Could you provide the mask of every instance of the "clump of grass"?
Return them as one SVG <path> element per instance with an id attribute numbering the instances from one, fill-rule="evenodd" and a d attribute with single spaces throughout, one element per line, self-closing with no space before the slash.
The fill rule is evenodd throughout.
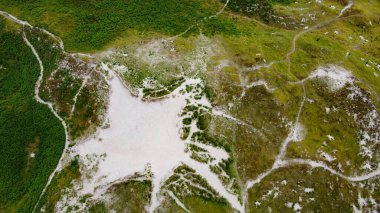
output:
<path id="1" fill-rule="evenodd" d="M 152 187 L 152 182 L 148 180 L 139 181 L 133 180 L 128 180 L 128 181 L 114 185 L 106 191 L 112 196 L 111 202 L 104 204 L 109 209 L 113 209 L 119 212 L 139 212 L 147 206 L 148 206 L 150 202 L 150 198 Z"/>
<path id="2" fill-rule="evenodd" d="M 245 15 L 252 17 L 257 17 L 268 23 L 271 19 L 273 14 L 273 11 L 271 2 L 267 0 L 231 0 L 228 5 L 228 7 L 232 10 L 236 12 L 240 12 Z"/>

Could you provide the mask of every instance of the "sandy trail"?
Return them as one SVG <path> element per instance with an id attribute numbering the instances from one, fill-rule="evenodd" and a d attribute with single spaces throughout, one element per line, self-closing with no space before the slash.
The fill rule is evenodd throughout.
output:
<path id="1" fill-rule="evenodd" d="M 83 89 L 86 85 L 90 77 L 89 76 L 88 74 L 87 77 L 86 75 L 80 87 L 75 95 L 73 99 L 73 104 L 70 112 L 70 116 L 72 116 L 75 110 L 78 97 Z"/>
<path id="2" fill-rule="evenodd" d="M 62 153 L 57 166 L 53 172 L 50 175 L 47 182 L 42 191 L 36 204 L 33 209 L 33 212 L 35 212 L 41 198 L 47 189 L 47 188 L 50 184 L 54 176 L 61 167 L 62 160 L 65 152 L 66 151 L 69 144 L 68 129 L 66 124 L 64 120 L 58 114 L 54 109 L 52 103 L 42 100 L 39 95 L 39 89 L 41 85 L 43 78 L 44 68 L 41 60 L 37 52 L 33 46 L 29 41 L 26 36 L 25 32 L 23 32 L 23 38 L 26 44 L 29 46 L 38 62 L 40 67 L 40 74 L 36 83 L 35 88 L 35 97 L 36 101 L 44 105 L 48 106 L 52 113 L 59 119 L 61 123 L 64 128 L 65 136 L 65 147 Z"/>
<path id="3" fill-rule="evenodd" d="M 252 180 L 249 180 L 246 184 L 246 195 L 248 190 L 257 184 L 261 182 L 261 180 L 269 175 L 277 169 L 294 165 L 308 165 L 314 168 L 320 167 L 336 175 L 349 181 L 364 181 L 376 177 L 380 175 L 380 169 L 374 171 L 370 173 L 356 176 L 347 176 L 333 169 L 322 162 L 315 161 L 307 159 L 291 159 L 285 160 L 286 152 L 287 147 L 290 142 L 295 141 L 296 137 L 295 137 L 297 130 L 297 124 L 299 124 L 299 120 L 306 97 L 306 93 L 305 82 L 310 79 L 318 76 L 319 75 L 311 76 L 297 82 L 302 85 L 303 93 L 302 101 L 301 101 L 297 116 L 288 136 L 284 141 L 281 146 L 279 154 L 276 157 L 276 159 L 272 167 L 268 170 L 262 173 Z M 342 17 L 345 12 L 352 7 L 354 3 L 350 0 L 348 4 L 341 10 L 339 15 L 336 17 L 318 24 L 299 33 L 292 39 L 292 46 L 290 51 L 286 55 L 286 60 L 288 63 L 288 71 L 290 71 L 291 60 L 290 59 L 291 55 L 296 51 L 296 43 L 299 38 L 303 35 L 315 29 L 323 27 L 337 20 Z M 247 199 L 247 197 L 244 198 Z"/>
<path id="4" fill-rule="evenodd" d="M 297 132 L 297 126 L 306 98 L 306 91 L 304 83 L 315 76 L 314 76 L 295 82 L 302 85 L 303 92 L 303 96 L 298 112 L 295 122 L 292 127 L 288 136 L 284 141 L 281 146 L 279 154 L 276 157 L 276 159 L 272 167 L 268 170 L 262 173 L 252 180 L 247 181 L 246 186 L 246 195 L 248 190 L 257 184 L 261 182 L 261 180 L 269 175 L 277 169 L 294 165 L 308 165 L 314 168 L 322 168 L 329 172 L 349 181 L 365 181 L 376 177 L 380 175 L 380 169 L 374 171 L 370 173 L 356 176 L 347 176 L 333 169 L 322 162 L 315 161 L 307 159 L 291 159 L 285 160 L 287 145 L 292 141 L 294 141 L 294 133 Z M 315 29 L 325 26 L 342 17 L 345 12 L 352 7 L 354 3 L 350 0 L 348 4 L 341 10 L 339 15 L 336 17 L 318 24 L 299 33 L 292 39 L 292 45 L 291 50 L 287 53 L 286 58 L 287 63 L 288 61 L 288 68 L 290 72 L 291 59 L 290 61 L 291 56 L 296 50 L 296 43 L 299 38 L 303 35 Z M 245 201 L 247 198 L 245 196 Z"/>
<path id="5" fill-rule="evenodd" d="M 195 24 L 189 26 L 187 29 L 180 33 L 176 35 L 166 39 L 165 40 L 169 41 L 173 41 L 177 38 L 182 36 L 195 27 L 199 26 L 199 25 L 204 22 L 203 21 L 207 19 L 210 19 L 215 18 L 221 14 L 222 13 L 223 13 L 228 4 L 230 0 L 226 0 L 226 1 L 222 8 L 215 14 L 208 17 L 206 17 L 202 20 Z"/>
<path id="6" fill-rule="evenodd" d="M 317 24 L 311 27 L 300 32 L 293 37 L 292 41 L 292 45 L 291 49 L 286 55 L 286 60 L 289 64 L 289 70 L 290 68 L 290 58 L 292 54 L 296 51 L 296 43 L 299 38 L 303 35 L 316 29 L 321 28 L 337 20 L 343 16 L 344 12 L 351 8 L 354 5 L 353 0 L 350 0 L 348 4 L 341 10 L 339 15 L 338 16 L 333 18 Z"/>
<path id="7" fill-rule="evenodd" d="M 277 163 L 269 170 L 261 174 L 255 179 L 247 183 L 247 189 L 251 188 L 257 184 L 261 182 L 262 178 L 263 179 L 278 169 L 297 165 L 307 165 L 311 167 L 312 168 L 322 168 L 327 171 L 344 179 L 352 182 L 356 182 L 365 181 L 380 176 L 380 169 L 374 171 L 370 173 L 354 176 L 348 176 L 341 173 L 330 167 L 323 162 L 306 159 L 289 159 L 287 160 L 277 161 Z"/>
<path id="8" fill-rule="evenodd" d="M 64 50 L 64 46 L 63 42 L 59 37 L 48 31 L 42 28 L 35 27 L 30 24 L 29 22 L 22 20 L 21 20 L 10 14 L 4 11 L 0 11 L 0 15 L 1 15 L 21 25 L 30 27 L 31 28 L 36 28 L 42 31 L 50 36 L 58 42 L 61 49 Z"/>
<path id="9" fill-rule="evenodd" d="M 47 182 L 42 191 L 34 207 L 32 212 L 35 212 L 40 200 L 46 191 L 52 180 L 54 176 L 61 168 L 62 160 L 67 149 L 70 143 L 68 133 L 68 128 L 63 118 L 59 116 L 57 112 L 55 111 L 52 103 L 42 100 L 39 95 L 39 91 L 41 84 L 43 80 L 44 69 L 43 64 L 37 52 L 34 47 L 29 41 L 25 33 L 24 28 L 26 27 L 35 28 L 26 21 L 21 20 L 10 14 L 4 11 L 0 11 L 0 15 L 5 17 L 14 22 L 23 26 L 23 39 L 25 43 L 29 46 L 38 62 L 40 67 L 40 74 L 36 83 L 35 88 L 35 98 L 37 102 L 42 104 L 48 106 L 50 110 L 60 121 L 64 129 L 65 135 L 65 146 L 63 150 L 56 168 L 54 170 L 50 175 Z M 64 46 L 61 39 L 55 35 L 43 29 L 37 28 L 55 39 L 59 44 L 61 49 L 64 50 Z"/>

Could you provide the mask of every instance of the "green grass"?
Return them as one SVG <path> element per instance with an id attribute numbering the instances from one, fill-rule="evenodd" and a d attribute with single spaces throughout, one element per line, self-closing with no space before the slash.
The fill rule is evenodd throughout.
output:
<path id="1" fill-rule="evenodd" d="M 187 197 L 182 201 L 187 208 L 192 212 L 212 212 L 219 213 L 230 212 L 234 212 L 234 211 L 227 203 L 223 203 L 215 201 L 205 200 L 204 198 L 195 196 L 191 196 Z"/>
<path id="2" fill-rule="evenodd" d="M 290 72 L 287 72 L 287 63 L 278 63 L 267 69 L 263 69 L 253 72 L 242 72 L 242 68 L 262 63 L 264 57 L 267 61 L 282 60 L 290 49 L 291 39 L 295 32 L 277 29 L 272 26 L 266 26 L 248 22 L 241 18 L 236 18 L 237 29 L 251 32 L 237 37 L 222 36 L 223 45 L 227 52 L 215 57 L 215 63 L 220 59 L 229 59 L 235 63 L 235 67 L 229 67 L 221 72 L 209 75 L 207 80 L 215 95 L 213 103 L 224 106 L 230 103 L 235 103 L 231 112 L 242 120 L 246 120 L 261 129 L 268 130 L 270 139 L 261 138 L 243 127 L 238 127 L 231 131 L 232 135 L 228 136 L 228 140 L 234 141 L 234 149 L 237 154 L 237 161 L 238 173 L 243 180 L 255 177 L 259 173 L 271 167 L 280 145 L 287 135 L 287 130 L 280 121 L 281 117 L 277 117 L 277 112 L 289 120 L 285 122 L 293 121 L 297 114 L 302 95 L 301 85 L 288 84 L 288 82 L 307 77 L 316 67 L 332 64 L 337 64 L 350 70 L 357 77 L 364 82 L 361 86 L 366 89 L 371 89 L 371 93 L 375 92 L 379 93 L 379 78 L 374 78 L 374 70 L 365 66 L 361 58 L 377 62 L 378 51 L 370 46 L 377 47 L 378 39 L 375 35 L 378 30 L 378 23 L 374 24 L 374 17 L 365 17 L 355 16 L 336 21 L 320 29 L 315 30 L 304 35 L 297 40 L 297 49 L 291 57 Z M 319 102 L 312 104 L 307 102 L 300 120 L 305 125 L 308 132 L 305 141 L 298 143 L 292 143 L 288 155 L 294 157 L 311 157 L 321 159 L 315 154 L 325 139 L 327 132 L 335 132 L 339 138 L 333 146 L 324 151 L 329 153 L 334 150 L 338 150 L 338 162 L 344 162 L 351 158 L 351 169 L 344 172 L 354 172 L 363 160 L 358 156 L 357 129 L 353 123 L 352 119 L 342 113 L 335 115 L 326 120 L 325 106 L 335 104 L 342 94 L 331 94 L 322 89 L 320 85 L 312 87 L 308 82 L 308 97 Z M 260 79 L 264 79 L 273 87 L 277 88 L 272 95 L 261 88 L 253 88 L 247 91 L 245 98 L 237 102 L 235 98 L 240 96 L 241 88 L 235 85 L 241 83 L 239 78 L 241 74 L 245 75 L 250 82 Z M 320 18 L 317 22 L 336 16 L 338 10 L 332 11 L 324 5 L 314 5 L 306 8 L 321 12 L 326 10 L 327 16 Z M 301 1 L 299 5 L 294 4 L 286 5 L 276 5 L 275 10 L 282 9 L 290 13 L 290 7 L 305 7 L 306 2 Z M 353 48 L 360 40 L 358 35 L 362 35 L 371 41 L 357 48 Z M 228 135 L 216 128 L 224 128 L 220 125 L 212 129 L 220 134 Z M 347 50 L 351 52 L 350 57 L 345 58 Z M 354 38 L 352 42 L 348 37 L 351 33 Z M 369 20 L 372 20 L 373 26 L 369 28 Z M 335 34 L 333 30 L 339 30 L 340 34 Z M 255 55 L 261 53 L 261 58 Z M 336 1 L 330 4 L 337 5 Z M 217 84 L 213 85 L 214 78 Z M 326 36 L 325 31 L 330 31 Z M 294 17 L 301 15 L 297 13 Z"/>
<path id="3" fill-rule="evenodd" d="M 108 190 L 113 197 L 112 201 L 106 205 L 110 205 L 110 208 L 116 210 L 116 212 L 142 212 L 145 206 L 148 206 L 150 202 L 151 191 L 152 189 L 152 182 L 147 180 L 143 181 L 137 181 L 131 180 L 124 183 L 114 185 Z"/>
<path id="4" fill-rule="evenodd" d="M 378 44 L 378 38 L 371 36 L 377 33 L 377 27 L 368 25 L 370 17 L 352 16 L 332 23 L 322 28 L 302 36 L 297 42 L 297 49 L 291 58 L 291 73 L 299 79 L 307 77 L 311 72 L 319 66 L 327 66 L 331 64 L 335 64 L 341 66 L 350 71 L 361 82 L 358 86 L 371 92 L 370 98 L 372 98 L 374 104 L 378 106 L 376 98 L 380 91 L 379 83 L 380 79 L 373 76 L 377 71 L 372 67 L 368 67 L 362 60 L 378 62 L 376 58 L 378 51 L 374 50 L 367 51 L 369 46 L 373 46 L 375 50 Z M 363 158 L 359 156 L 359 128 L 357 123 L 344 110 L 348 106 L 354 107 L 361 106 L 357 109 L 363 110 L 362 105 L 356 102 L 346 100 L 349 91 L 343 90 L 336 92 L 329 92 L 327 85 L 320 81 L 314 81 L 306 83 L 307 97 L 314 101 L 314 103 L 306 102 L 300 119 L 301 123 L 305 125 L 307 132 L 305 140 L 300 143 L 292 143 L 289 148 L 289 156 L 311 158 L 322 160 L 317 151 L 323 151 L 331 154 L 335 151 L 337 159 L 336 163 L 331 163 L 334 168 L 339 162 L 342 163 L 344 172 L 351 173 L 358 170 L 363 162 Z M 335 141 L 331 143 L 326 147 L 322 145 L 327 139 L 327 134 L 335 135 Z M 327 115 L 324 108 L 333 106 L 341 108 L 338 111 Z M 368 43 L 362 41 L 359 37 L 361 35 L 370 40 Z M 348 166 L 344 164 L 348 161 L 352 163 Z M 280 98 L 285 97 L 281 94 Z M 345 55 L 349 52 L 348 56 Z"/>
<path id="5" fill-rule="evenodd" d="M 225 213 L 230 212 L 230 213 L 234 212 L 233 208 L 231 208 L 228 204 L 210 200 L 204 198 L 199 196 L 188 196 L 184 198 L 181 201 L 190 212 L 206 212 Z M 173 199 L 171 197 L 167 196 L 165 200 L 163 201 L 161 205 L 156 211 L 159 213 L 171 212 L 186 213 L 181 207 L 177 205 Z"/>
<path id="6" fill-rule="evenodd" d="M 0 19 L 0 64 L 3 68 L 0 71 L 0 124 L 1 122 L 0 134 L 0 211 L 9 212 L 30 212 L 37 200 L 42 189 L 46 183 L 48 177 L 55 167 L 61 154 L 64 144 L 65 139 L 63 127 L 59 121 L 51 112 L 47 106 L 37 103 L 34 97 L 34 87 L 40 71 L 38 63 L 30 48 L 25 43 L 22 39 L 21 34 L 14 31 L 6 31 L 4 19 Z M 36 155 L 33 159 L 29 156 L 33 151 Z M 33 35 L 28 35 L 31 40 Z"/>
<path id="7" fill-rule="evenodd" d="M 286 202 L 299 203 L 302 207 L 302 212 L 352 212 L 352 205 L 357 201 L 357 188 L 347 181 L 336 177 L 321 169 L 316 169 L 312 170 L 305 166 L 292 166 L 294 167 L 280 169 L 276 171 L 269 176 L 263 179 L 260 184 L 252 188 L 248 192 L 248 209 L 252 212 L 267 212 L 269 207 L 274 212 L 295 212 L 290 208 L 285 207 Z M 315 190 L 309 194 L 305 192 L 304 188 L 312 188 Z M 265 198 L 264 197 L 270 190 L 274 191 Z M 256 201 L 260 202 L 260 205 L 256 207 L 255 203 Z M 277 196 L 273 195 L 277 192 Z M 366 191 L 364 188 L 362 191 Z"/>
<path id="8" fill-rule="evenodd" d="M 317 151 L 323 151 L 337 158 L 336 162 L 328 163 L 335 168 L 338 162 L 342 162 L 342 169 L 346 172 L 357 171 L 363 162 L 363 158 L 359 156 L 360 153 L 358 141 L 358 135 L 360 128 L 351 116 L 349 116 L 345 110 L 349 106 L 353 107 L 359 104 L 346 99 L 350 91 L 344 89 L 336 92 L 330 92 L 326 84 L 322 81 L 313 80 L 307 83 L 307 97 L 313 100 L 313 103 L 306 102 L 300 120 L 306 129 L 307 133 L 304 140 L 299 143 L 291 143 L 288 154 L 290 157 L 313 158 L 311 159 L 324 160 Z M 335 107 L 339 110 L 326 114 L 327 107 L 331 108 Z M 331 135 L 336 139 L 333 141 L 329 141 L 327 135 Z M 346 161 L 350 161 L 350 166 L 346 165 Z M 323 143 L 328 144 L 323 146 Z"/>
<path id="9" fill-rule="evenodd" d="M 100 49 L 110 42 L 130 29 L 136 29 L 140 31 L 154 31 L 169 35 L 174 35 L 182 32 L 190 26 L 199 22 L 205 17 L 215 14 L 223 5 L 217 1 L 210 2 L 201 0 L 191 0 L 187 1 L 171 0 L 157 1 L 149 0 L 145 1 L 135 0 L 130 0 L 126 1 L 122 0 L 113 1 L 109 0 L 76 1 L 72 0 L 61 1 L 55 0 L 34 0 L 29 2 L 19 1 L 4 1 L 0 2 L 0 6 L 5 10 L 19 16 L 24 19 L 28 20 L 37 25 L 42 26 L 62 37 L 67 49 L 71 51 L 91 51 Z M 226 21 L 218 19 L 213 19 L 212 31 L 224 31 L 226 27 Z"/>

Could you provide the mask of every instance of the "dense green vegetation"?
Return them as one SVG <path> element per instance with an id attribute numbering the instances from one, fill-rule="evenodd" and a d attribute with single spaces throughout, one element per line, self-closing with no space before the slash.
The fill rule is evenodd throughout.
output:
<path id="1" fill-rule="evenodd" d="M 240 12 L 248 16 L 261 18 L 264 22 L 269 22 L 273 13 L 272 5 L 271 5 L 270 1 L 266 0 L 231 0 L 229 3 L 228 7 L 232 9 L 232 10 L 236 12 Z"/>
<path id="2" fill-rule="evenodd" d="M 152 182 L 147 180 L 141 181 L 130 180 L 123 183 L 113 185 L 109 190 L 109 192 L 113 198 L 111 203 L 109 204 L 112 209 L 116 210 L 116 212 L 140 212 L 145 206 L 149 205 L 152 187 Z"/>
<path id="3" fill-rule="evenodd" d="M 48 177 L 56 165 L 63 149 L 65 138 L 63 128 L 59 121 L 51 112 L 48 107 L 36 102 L 34 98 L 34 87 L 40 71 L 38 63 L 30 48 L 25 43 L 20 32 L 5 30 L 5 21 L 1 18 L 0 26 L 0 123 L 0 212 L 30 212 L 37 200 L 42 189 L 46 183 Z M 34 36 L 30 33 L 29 37 Z"/>
<path id="4" fill-rule="evenodd" d="M 146 1 L 134 0 L 119 0 L 115 1 L 109 0 L 86 1 L 82 0 L 78 1 L 70 0 L 61 1 L 57 0 L 35 0 L 26 2 L 18 0 L 16 1 L 0 1 L 0 6 L 4 9 L 39 26 L 42 26 L 61 36 L 65 43 L 66 49 L 74 51 L 85 51 L 98 50 L 111 41 L 124 33 L 129 29 L 135 29 L 143 31 L 155 31 L 170 35 L 174 35 L 183 32 L 190 26 L 217 12 L 223 6 L 215 1 L 192 0 L 184 1 L 172 0 L 156 1 L 150 0 Z M 214 27 L 221 20 L 217 19 L 213 19 L 213 31 L 218 30 Z M 225 19 L 222 23 L 218 26 L 225 26 Z"/>
<path id="5" fill-rule="evenodd" d="M 271 3 L 288 4 L 295 2 L 295 0 L 270 0 Z"/>
<path id="6" fill-rule="evenodd" d="M 221 213 L 234 212 L 234 210 L 226 203 L 216 201 L 212 200 L 206 199 L 200 196 L 188 196 L 181 200 L 181 201 L 186 207 L 190 212 L 206 212 Z M 162 205 L 162 209 L 158 209 L 157 212 L 161 213 L 168 212 L 177 212 L 184 213 L 187 211 L 184 211 L 181 207 L 177 205 L 173 199 L 168 197 L 167 200 L 164 201 Z"/>

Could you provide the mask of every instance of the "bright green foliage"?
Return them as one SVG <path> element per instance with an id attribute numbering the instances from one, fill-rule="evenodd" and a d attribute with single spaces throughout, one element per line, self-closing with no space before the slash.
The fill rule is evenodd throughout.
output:
<path id="1" fill-rule="evenodd" d="M 0 26 L 0 113 L 0 212 L 30 212 L 37 200 L 50 174 L 55 167 L 61 154 L 64 144 L 65 138 L 63 128 L 59 121 L 51 112 L 48 107 L 38 103 L 34 98 L 34 93 L 35 83 L 38 77 L 40 70 L 38 63 L 30 48 L 25 44 L 20 33 L 5 31 L 3 20 L 1 18 Z"/>

